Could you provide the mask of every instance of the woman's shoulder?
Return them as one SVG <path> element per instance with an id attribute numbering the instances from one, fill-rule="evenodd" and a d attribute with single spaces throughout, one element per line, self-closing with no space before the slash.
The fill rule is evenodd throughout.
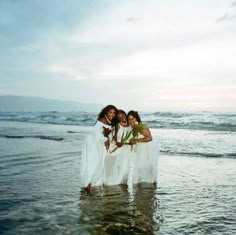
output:
<path id="1" fill-rule="evenodd" d="M 106 125 L 104 123 L 99 120 L 97 120 L 95 124 L 95 126 L 101 126 Z"/>
<path id="2" fill-rule="evenodd" d="M 106 124 L 105 117 L 104 119 L 100 118 L 102 119 L 98 119 L 95 125 L 98 126 L 103 126 L 107 128 L 111 127 L 109 126 L 111 125 Z"/>
<path id="3" fill-rule="evenodd" d="M 105 117 L 103 117 L 97 120 L 97 121 L 103 124 L 107 123 L 106 122 L 106 121 Z"/>

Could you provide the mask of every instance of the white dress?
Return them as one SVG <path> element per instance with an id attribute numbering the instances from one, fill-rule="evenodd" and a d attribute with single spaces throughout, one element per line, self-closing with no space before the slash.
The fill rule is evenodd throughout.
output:
<path id="1" fill-rule="evenodd" d="M 104 162 L 105 156 L 107 153 L 106 147 L 105 147 L 104 143 L 107 139 L 108 138 L 104 137 L 103 131 L 103 127 L 111 129 L 112 127 L 103 123 L 99 121 L 97 121 L 92 132 L 85 139 L 83 146 L 82 152 L 82 156 L 80 164 L 81 187 L 86 187 L 90 182 L 92 186 L 99 186 L 103 184 L 103 180 Z M 111 138 L 111 134 L 110 133 L 109 138 Z"/>
<path id="2" fill-rule="evenodd" d="M 131 150 L 131 146 L 129 145 L 122 145 L 124 146 L 118 148 L 113 152 L 109 155 L 110 154 L 106 155 L 105 159 L 104 184 L 109 185 L 113 185 L 126 184 L 133 180 L 129 178 L 133 176 L 130 173 L 130 167 L 132 167 L 133 160 L 135 152 Z M 120 125 L 119 129 L 117 133 L 117 142 L 121 142 L 122 135 L 128 133 L 126 132 L 131 131 L 131 127 L 124 127 Z"/>
<path id="3" fill-rule="evenodd" d="M 138 142 L 134 147 L 134 149 L 136 154 L 134 162 L 134 164 L 133 183 L 135 184 L 143 182 L 149 183 L 153 183 L 157 182 L 158 172 L 158 168 L 159 148 L 159 143 L 155 140 L 153 140 L 149 142 L 142 142 L 144 143 Z M 138 138 L 143 138 L 144 136 L 140 134 L 139 134 Z"/>

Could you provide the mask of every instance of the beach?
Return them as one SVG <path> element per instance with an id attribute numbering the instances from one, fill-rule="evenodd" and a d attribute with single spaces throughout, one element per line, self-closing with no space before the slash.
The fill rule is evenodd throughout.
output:
<path id="1" fill-rule="evenodd" d="M 26 0 L 0 0 L 0 158 L 0 235 L 236 235 L 236 68 L 235 64 L 236 52 L 236 0 L 200 1 L 116 1 Z"/>
<path id="2" fill-rule="evenodd" d="M 174 129 L 157 127 L 151 129 L 153 136 L 160 142 L 161 150 L 159 161 L 158 185 L 143 184 L 135 185 L 132 190 L 123 185 L 92 188 L 90 195 L 81 189 L 80 180 L 80 161 L 83 141 L 87 133 L 91 131 L 91 125 L 71 125 L 71 123 L 35 123 L 23 121 L 15 121 L 0 120 L 0 234 L 169 234 L 236 234 L 236 181 L 235 177 L 236 161 L 235 157 L 236 149 L 236 132 L 227 129 L 223 130 L 178 128 Z M 92 115 L 89 119 L 94 120 Z"/>

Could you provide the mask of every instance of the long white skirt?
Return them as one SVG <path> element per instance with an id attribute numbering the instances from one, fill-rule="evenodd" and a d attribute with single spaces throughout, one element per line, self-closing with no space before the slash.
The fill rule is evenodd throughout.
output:
<path id="1" fill-rule="evenodd" d="M 132 174 L 130 174 L 133 162 L 134 156 L 135 153 L 131 151 L 131 146 L 127 145 L 123 145 L 123 146 L 119 148 L 114 152 L 111 154 L 107 154 L 105 157 L 104 172 L 104 176 L 103 180 L 105 185 L 112 185 L 127 184 L 132 181 L 131 176 L 132 178 Z"/>
<path id="2" fill-rule="evenodd" d="M 157 182 L 158 172 L 158 167 L 159 149 L 159 145 L 157 141 L 156 140 L 152 140 L 152 141 L 144 143 L 137 143 L 135 147 L 134 145 L 136 155 L 135 157 L 134 164 L 133 183 L 136 184 L 142 182 L 151 183 L 153 183 Z"/>
<path id="3" fill-rule="evenodd" d="M 96 138 L 95 134 L 91 134 L 86 137 L 86 138 L 83 145 L 82 156 L 80 165 L 81 185 L 82 187 L 86 187 L 90 182 L 92 186 L 99 186 L 103 184 L 103 180 L 104 160 L 106 151 L 103 140 L 96 140 Z"/>

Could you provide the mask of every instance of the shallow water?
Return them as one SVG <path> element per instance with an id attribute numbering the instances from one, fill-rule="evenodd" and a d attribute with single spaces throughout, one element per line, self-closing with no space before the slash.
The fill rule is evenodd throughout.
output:
<path id="1" fill-rule="evenodd" d="M 85 127 L 11 122 L 0 122 L 0 129 L 4 136 L 0 138 L 0 234 L 169 234 L 236 234 L 236 162 L 235 158 L 215 157 L 198 157 L 180 153 L 176 155 L 164 150 L 172 142 L 171 148 L 175 151 L 178 146 L 176 142 L 180 137 L 187 142 L 186 146 L 190 145 L 190 150 L 182 144 L 179 148 L 185 148 L 184 152 L 190 151 L 194 146 L 190 144 L 196 140 L 200 145 L 204 142 L 214 146 L 206 148 L 217 152 L 218 145 L 218 151 L 229 152 L 233 149 L 227 149 L 225 145 L 233 146 L 232 136 L 227 139 L 227 134 L 210 135 L 211 132 L 190 132 L 183 130 L 165 130 L 154 132 L 162 144 L 162 153 L 159 164 L 159 179 L 158 186 L 147 184 L 142 184 L 130 189 L 123 185 L 110 187 L 93 188 L 90 194 L 80 190 L 79 169 L 82 141 L 89 128 Z M 7 134 L 13 136 L 23 135 L 25 138 L 13 138 L 3 137 Z M 40 136 L 61 138 L 40 138 Z M 214 145 L 216 138 L 219 142 Z"/>

